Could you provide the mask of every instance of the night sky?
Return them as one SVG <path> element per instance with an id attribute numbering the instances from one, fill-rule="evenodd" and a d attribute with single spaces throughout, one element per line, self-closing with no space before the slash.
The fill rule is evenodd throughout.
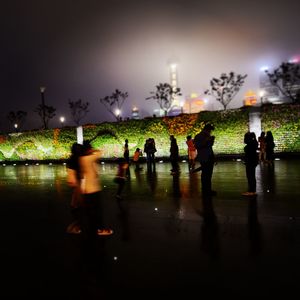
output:
<path id="1" fill-rule="evenodd" d="M 299 36 L 300 20 L 299 16 L 300 2 L 295 0 L 257 1 L 220 0 L 212 1 L 168 0 L 152 1 L 132 0 L 111 0 L 107 1 L 95 0 L 37 0 L 17 1 L 12 0 L 1 3 L 0 22 L 1 44 L 0 51 L 1 73 L 0 95 L 1 99 L 0 130 L 8 130 L 9 126 L 6 117 L 9 111 L 23 110 L 29 112 L 24 129 L 41 127 L 41 122 L 34 110 L 41 101 L 39 86 L 46 86 L 45 99 L 47 104 L 57 108 L 56 116 L 50 123 L 50 127 L 59 126 L 59 116 L 64 115 L 67 120 L 67 125 L 73 125 L 69 115 L 68 99 L 90 101 L 90 111 L 82 123 L 109 121 L 113 120 L 99 101 L 99 98 L 109 95 L 117 88 L 130 93 L 121 116 L 128 117 L 134 104 L 139 108 L 142 116 L 149 116 L 157 106 L 156 102 L 144 100 L 159 82 L 169 82 L 168 59 L 175 56 L 179 62 L 179 85 L 184 96 L 194 92 L 202 93 L 207 88 L 212 77 L 232 71 L 242 74 L 248 74 L 244 87 L 231 103 L 228 108 L 241 107 L 243 95 L 249 89 L 258 91 L 259 68 L 265 65 L 274 67 L 300 54 L 300 41 Z"/>

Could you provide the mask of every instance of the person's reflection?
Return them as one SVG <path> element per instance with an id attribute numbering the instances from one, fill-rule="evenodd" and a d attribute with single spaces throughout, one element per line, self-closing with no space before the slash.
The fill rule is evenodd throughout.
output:
<path id="1" fill-rule="evenodd" d="M 108 279 L 107 275 L 109 268 L 109 261 L 108 256 L 105 245 L 109 237 L 99 237 L 98 239 L 93 241 L 84 239 L 81 240 L 81 250 L 79 264 L 77 269 L 79 273 L 75 276 L 77 281 L 74 287 L 77 291 L 76 292 L 79 296 L 86 299 L 90 299 L 96 293 L 101 293 L 105 292 L 106 287 L 108 284 Z"/>
<path id="2" fill-rule="evenodd" d="M 121 228 L 121 236 L 124 241 L 128 241 L 130 238 L 129 216 L 130 212 L 130 207 L 129 202 L 127 197 L 122 197 L 122 198 L 117 200 L 117 204 L 119 209 L 118 218 L 120 222 Z"/>
<path id="3" fill-rule="evenodd" d="M 141 171 L 139 170 L 135 170 L 134 173 L 135 171 L 135 175 L 138 186 L 140 186 L 140 185 L 142 181 L 141 175 Z"/>
<path id="4" fill-rule="evenodd" d="M 249 247 L 250 255 L 256 256 L 261 252 L 262 248 L 261 227 L 258 220 L 257 213 L 257 198 L 256 196 L 249 198 L 248 209 L 248 234 L 250 245 L 249 243 L 250 249 Z"/>
<path id="5" fill-rule="evenodd" d="M 269 192 L 274 194 L 276 189 L 276 183 L 275 178 L 274 165 L 268 165 L 267 168 L 266 176 L 266 180 L 267 192 Z"/>
<path id="6" fill-rule="evenodd" d="M 199 200 L 199 183 L 200 185 L 199 175 L 196 173 L 190 173 L 189 175 L 189 179 L 188 183 L 189 183 L 188 189 L 189 201 L 190 205 L 194 208 L 198 215 L 199 214 L 201 209 L 200 206 L 201 204 Z"/>
<path id="7" fill-rule="evenodd" d="M 171 197 L 173 201 L 174 207 L 174 211 L 170 213 L 166 223 L 166 229 L 169 234 L 178 234 L 182 229 L 182 220 L 184 217 L 184 210 L 181 206 L 181 198 L 182 194 L 180 188 L 179 174 L 174 174 L 172 180 L 172 190 L 170 189 L 172 192 Z"/>
<path id="8" fill-rule="evenodd" d="M 203 215 L 203 221 L 201 229 L 201 249 L 205 252 L 209 254 L 212 259 L 218 259 L 220 251 L 219 232 L 217 218 L 215 214 L 212 200 L 213 201 L 211 196 L 206 196 L 202 198 L 203 212 L 202 217 Z"/>
<path id="9" fill-rule="evenodd" d="M 262 165 L 260 166 L 261 176 L 261 183 L 262 187 L 261 188 L 264 192 L 265 193 L 269 193 L 274 194 L 276 189 L 276 182 L 275 177 L 274 166 L 268 165 Z"/>
<path id="10" fill-rule="evenodd" d="M 179 200 L 179 199 L 181 196 L 181 194 L 179 182 L 179 176 L 180 175 L 176 174 L 174 175 L 173 176 L 173 196 L 174 200 Z"/>
<path id="11" fill-rule="evenodd" d="M 152 195 L 154 195 L 156 190 L 157 184 L 157 174 L 155 169 L 153 170 L 147 170 L 147 181 L 149 185 Z"/>

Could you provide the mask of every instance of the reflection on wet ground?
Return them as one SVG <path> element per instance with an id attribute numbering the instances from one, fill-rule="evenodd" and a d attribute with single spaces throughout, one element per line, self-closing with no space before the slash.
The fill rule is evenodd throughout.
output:
<path id="1" fill-rule="evenodd" d="M 105 221 L 116 231 L 113 236 L 99 239 L 95 245 L 84 245 L 79 235 L 70 235 L 64 232 L 71 218 L 69 207 L 71 192 L 66 183 L 66 166 L 59 165 L 0 166 L 0 209 L 3 233 L 1 251 L 4 262 L 3 270 L 6 275 L 4 280 L 5 292 L 13 296 L 64 296 L 87 299 L 100 298 L 109 299 L 118 294 L 148 296 L 176 296 L 197 293 L 204 295 L 242 296 L 271 295 L 289 296 L 297 290 L 298 282 L 300 243 L 300 164 L 299 160 L 275 160 L 275 167 L 258 166 L 256 171 L 258 196 L 246 198 L 241 195 L 247 188 L 244 164 L 237 161 L 219 162 L 215 167 L 213 178 L 213 188 L 219 194 L 212 198 L 203 198 L 201 192 L 200 173 L 188 174 L 188 165 L 182 162 L 180 176 L 170 176 L 170 163 L 157 163 L 155 170 L 147 171 L 146 164 L 141 172 L 135 172 L 133 166 L 124 191 L 124 200 L 118 203 L 115 199 L 116 186 L 113 181 L 116 171 L 116 164 L 99 164 L 103 191 Z"/>

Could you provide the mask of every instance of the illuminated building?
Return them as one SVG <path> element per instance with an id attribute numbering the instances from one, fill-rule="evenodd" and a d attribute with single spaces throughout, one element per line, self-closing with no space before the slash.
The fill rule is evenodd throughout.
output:
<path id="1" fill-rule="evenodd" d="M 278 83 L 281 87 L 279 88 L 271 83 L 269 78 L 266 72 L 268 69 L 268 67 L 263 67 L 260 74 L 259 81 L 260 89 L 264 92 L 264 96 L 262 98 L 262 103 L 278 103 L 290 102 L 291 100 L 290 98 L 282 94 L 283 93 L 279 90 L 281 89 L 285 91 L 288 90 L 290 91 L 292 96 L 295 97 L 300 94 L 300 77 L 299 79 L 292 82 L 280 80 Z M 299 65 L 300 61 L 299 57 L 297 57 L 290 60 L 289 59 L 289 63 Z"/>
<path id="2" fill-rule="evenodd" d="M 132 109 L 132 119 L 140 119 L 139 111 L 137 107 L 134 106 Z"/>
<path id="3" fill-rule="evenodd" d="M 273 85 L 270 80 L 266 72 L 268 69 L 268 67 L 262 67 L 260 71 L 259 82 L 260 90 L 264 90 L 264 95 L 261 100 L 262 104 L 267 103 L 278 103 L 282 102 L 282 98 L 283 98 L 280 91 L 278 87 Z"/>
<path id="4" fill-rule="evenodd" d="M 248 91 L 247 91 L 244 97 L 244 106 L 253 106 L 257 104 L 257 97 L 256 93 L 251 90 L 250 90 Z"/>
<path id="5" fill-rule="evenodd" d="M 183 105 L 183 112 L 186 113 L 197 113 L 204 110 L 205 106 L 205 100 L 200 97 L 197 93 L 191 93 L 190 95 L 186 97 L 185 102 Z"/>
<path id="6" fill-rule="evenodd" d="M 169 69 L 170 79 L 170 84 L 172 87 L 173 91 L 176 91 L 178 87 L 178 62 L 177 58 L 173 57 L 173 58 L 168 60 Z M 174 98 L 172 102 L 171 108 L 168 114 L 168 115 L 173 116 L 177 115 L 181 113 L 182 113 L 182 107 L 179 102 L 178 96 L 174 96 Z"/>
<path id="7" fill-rule="evenodd" d="M 296 97 L 300 95 L 300 78 L 298 78 L 292 83 L 288 81 L 283 81 L 283 88 L 289 90 L 290 90 L 292 96 L 296 98 Z M 290 60 L 289 59 L 289 63 L 298 65 L 300 69 L 300 56 L 297 57 Z M 298 75 L 300 75 L 300 71 L 299 69 Z M 291 99 L 285 99 L 288 101 Z"/>

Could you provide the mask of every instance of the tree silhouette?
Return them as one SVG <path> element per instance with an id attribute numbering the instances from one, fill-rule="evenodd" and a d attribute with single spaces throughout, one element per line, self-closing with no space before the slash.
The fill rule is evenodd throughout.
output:
<path id="1" fill-rule="evenodd" d="M 174 88 L 168 83 L 160 83 L 156 86 L 156 90 L 155 92 L 151 92 L 149 93 L 154 95 L 153 96 L 147 97 L 146 100 L 152 99 L 156 100 L 160 107 L 164 112 L 164 113 L 166 117 L 168 112 L 172 106 L 172 103 L 176 96 L 180 96 L 182 95 L 180 92 L 180 88 Z"/>
<path id="2" fill-rule="evenodd" d="M 205 94 L 211 95 L 224 106 L 224 110 L 226 110 L 228 105 L 238 92 L 243 85 L 244 83 L 244 79 L 248 76 L 246 75 L 235 74 L 234 72 L 230 72 L 229 74 L 223 73 L 221 74 L 220 78 L 213 78 L 210 82 L 210 88 L 205 91 Z"/>
<path id="3" fill-rule="evenodd" d="M 27 112 L 19 110 L 20 111 L 14 112 L 15 111 L 10 111 L 7 116 L 8 119 L 11 124 L 11 125 L 15 127 L 16 131 L 22 126 L 26 118 L 27 114 Z"/>
<path id="4" fill-rule="evenodd" d="M 84 118 L 89 111 L 88 109 L 89 105 L 89 102 L 84 102 L 80 99 L 77 101 L 71 101 L 69 98 L 69 106 L 74 123 L 78 126 L 80 125 L 80 121 Z"/>
<path id="5" fill-rule="evenodd" d="M 122 105 L 123 107 L 124 102 L 128 96 L 128 92 L 121 92 L 120 90 L 116 89 L 115 92 L 113 92 L 111 96 L 105 96 L 104 98 L 100 98 L 100 101 L 106 108 L 116 119 L 118 121 L 119 121 L 123 118 L 120 116 Z"/>
<path id="6" fill-rule="evenodd" d="M 276 86 L 281 92 L 281 93 L 292 101 L 292 103 L 300 103 L 300 87 L 299 89 L 300 81 L 300 65 L 295 63 L 283 62 L 279 67 L 275 69 L 273 73 L 272 73 L 267 70 L 265 71 L 269 78 L 272 85 Z"/>
<path id="7" fill-rule="evenodd" d="M 48 106 L 44 104 L 39 104 L 35 110 L 33 111 L 36 112 L 37 112 L 39 116 L 40 116 L 43 123 L 43 129 L 48 129 L 48 126 L 49 122 L 56 114 L 55 115 L 56 108 L 52 107 L 53 106 Z"/>

